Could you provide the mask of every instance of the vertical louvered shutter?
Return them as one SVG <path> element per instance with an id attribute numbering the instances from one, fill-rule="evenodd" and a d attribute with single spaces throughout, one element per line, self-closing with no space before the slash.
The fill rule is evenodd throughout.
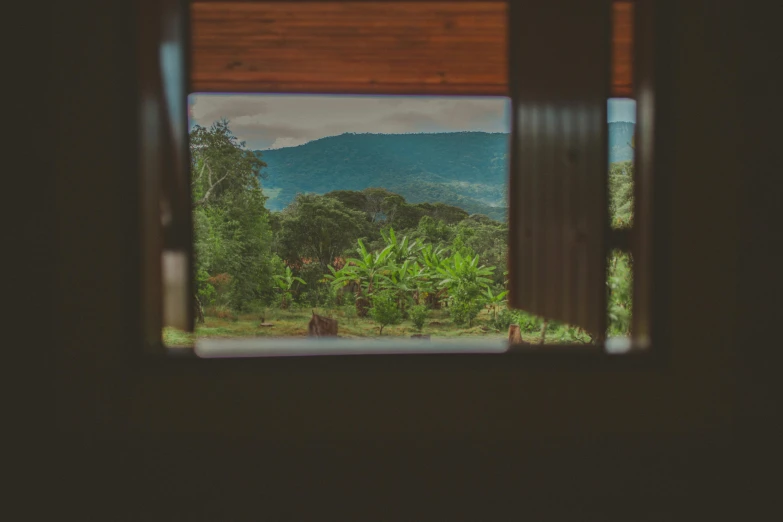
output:
<path id="1" fill-rule="evenodd" d="M 171 326 L 185 330 L 193 330 L 192 259 L 192 222 L 189 175 L 187 110 L 188 76 L 188 2 L 184 0 L 143 0 L 137 3 L 137 24 L 144 37 L 139 39 L 138 54 L 138 77 L 141 93 L 139 149 L 142 204 L 142 238 L 141 253 L 144 283 L 142 287 L 146 337 L 149 345 L 159 344 L 161 326 Z"/>
<path id="2" fill-rule="evenodd" d="M 549 0 L 545 2 L 511 2 L 509 8 L 509 61 L 512 116 L 510 183 L 510 301 L 513 306 L 541 316 L 575 325 L 597 334 L 606 330 L 606 291 L 605 280 L 607 225 L 606 181 L 607 177 L 607 102 L 610 92 L 611 1 Z"/>

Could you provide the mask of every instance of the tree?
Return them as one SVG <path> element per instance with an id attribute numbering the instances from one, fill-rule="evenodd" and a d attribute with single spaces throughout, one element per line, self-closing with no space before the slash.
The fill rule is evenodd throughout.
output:
<path id="1" fill-rule="evenodd" d="M 299 194 L 291 205 L 280 213 L 280 229 L 277 240 L 278 254 L 292 265 L 299 265 L 304 259 L 320 263 L 325 272 L 328 266 L 334 264 L 335 260 L 343 256 L 343 253 L 353 245 L 357 238 L 362 237 L 368 233 L 368 225 L 363 214 L 347 207 L 337 199 L 313 194 Z"/>
<path id="2" fill-rule="evenodd" d="M 191 176 L 194 215 L 195 267 L 200 280 L 219 274 L 228 274 L 231 280 L 229 292 L 226 297 L 232 307 L 242 311 L 268 294 L 272 287 L 271 244 L 272 235 L 268 220 L 269 215 L 260 183 L 261 169 L 266 165 L 257 155 L 245 149 L 245 145 L 233 135 L 225 119 L 206 127 L 197 126 L 190 132 Z"/>
<path id="3" fill-rule="evenodd" d="M 196 125 L 190 133 L 190 144 L 192 175 L 192 192 L 195 207 L 203 206 L 229 192 L 242 193 L 247 189 L 260 188 L 259 179 L 262 175 L 262 170 L 266 165 L 257 154 L 245 149 L 245 142 L 238 141 L 229 128 L 229 121 L 224 119 L 214 123 L 207 128 Z"/>
<path id="4" fill-rule="evenodd" d="M 479 255 L 482 261 L 489 265 L 500 266 L 505 266 L 507 262 L 508 242 L 508 228 L 506 224 L 495 221 L 485 216 L 473 215 L 457 224 L 455 237 L 452 243 L 453 251 L 458 251 L 464 256 Z M 501 271 L 496 270 L 493 276 L 493 280 L 496 285 L 500 285 L 504 283 Z"/>
<path id="5" fill-rule="evenodd" d="M 468 212 L 458 207 L 438 202 L 439 203 L 419 203 L 418 206 L 426 212 L 430 216 L 437 221 L 440 220 L 447 224 L 454 224 L 458 223 L 469 216 Z"/>
<path id="6" fill-rule="evenodd" d="M 392 325 L 399 324 L 402 319 L 402 314 L 399 309 L 394 295 L 391 292 L 383 291 L 376 294 L 372 297 L 372 306 L 369 311 L 371 318 L 380 325 L 379 335 L 382 335 L 383 328 L 388 325 Z"/>
<path id="7" fill-rule="evenodd" d="M 353 210 L 367 213 L 367 207 L 368 207 L 366 194 L 360 191 L 344 190 L 338 190 L 336 191 L 327 192 L 324 196 L 337 200 L 344 204 L 347 207 Z M 372 221 L 373 216 L 367 214 L 367 220 Z"/>
<path id="8" fill-rule="evenodd" d="M 396 204 L 404 203 L 404 198 L 386 189 L 373 187 L 362 190 L 362 192 L 365 196 L 365 210 L 372 222 L 383 221 L 387 219 L 388 212 L 393 210 Z"/>
<path id="9" fill-rule="evenodd" d="M 414 235 L 427 243 L 437 244 L 448 241 L 450 240 L 453 233 L 452 228 L 446 225 L 443 221 L 437 220 L 428 215 L 424 215 L 419 221 Z"/>
<path id="10" fill-rule="evenodd" d="M 412 307 L 409 312 L 411 320 L 417 330 L 421 332 L 429 312 L 428 308 L 424 305 L 417 305 Z"/>

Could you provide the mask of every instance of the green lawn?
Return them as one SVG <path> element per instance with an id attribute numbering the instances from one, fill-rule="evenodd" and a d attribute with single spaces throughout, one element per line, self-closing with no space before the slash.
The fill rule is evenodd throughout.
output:
<path id="1" fill-rule="evenodd" d="M 278 337 L 307 337 L 308 325 L 313 309 L 302 309 L 289 311 L 270 309 L 259 313 L 240 315 L 228 318 L 220 318 L 207 315 L 204 323 L 197 326 L 195 335 L 165 327 L 163 334 L 164 344 L 171 346 L 191 346 L 196 338 Z M 459 327 L 453 324 L 445 311 L 432 311 L 421 333 L 431 335 L 433 339 L 440 338 L 455 338 L 478 337 L 496 340 L 507 338 L 507 332 L 493 330 L 488 325 L 489 317 L 485 311 L 480 314 L 471 327 Z M 363 338 L 378 337 L 378 324 L 368 318 L 357 318 L 353 306 L 333 309 L 314 309 L 317 314 L 338 319 L 338 336 L 348 338 Z M 409 337 L 418 332 L 410 321 L 405 321 L 398 325 L 387 325 L 383 331 L 383 337 Z M 539 332 L 534 333 L 523 333 L 524 340 L 533 343 L 539 342 Z M 269 323 L 274 326 L 260 326 L 261 322 Z"/>

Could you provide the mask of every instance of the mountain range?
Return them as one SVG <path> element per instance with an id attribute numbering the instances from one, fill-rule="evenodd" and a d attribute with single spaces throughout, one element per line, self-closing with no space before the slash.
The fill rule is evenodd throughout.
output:
<path id="1" fill-rule="evenodd" d="M 262 184 L 268 197 L 267 206 L 272 211 L 283 210 L 299 192 L 325 193 L 335 190 L 360 190 L 370 187 L 382 187 L 402 195 L 409 203 L 440 202 L 459 207 L 472 214 L 483 214 L 498 220 L 506 220 L 507 163 L 509 134 L 505 133 L 465 132 L 398 134 L 360 134 L 348 133 L 318 139 L 299 146 L 259 151 L 255 151 L 267 164 Z M 609 123 L 609 144 L 610 162 L 626 161 L 632 158 L 631 141 L 635 124 L 626 122 Z"/>

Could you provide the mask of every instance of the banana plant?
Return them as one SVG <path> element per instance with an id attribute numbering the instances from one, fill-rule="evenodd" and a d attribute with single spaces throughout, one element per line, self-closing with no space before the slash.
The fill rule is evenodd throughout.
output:
<path id="1" fill-rule="evenodd" d="M 295 283 L 306 285 L 306 282 L 301 278 L 293 275 L 291 268 L 286 265 L 284 275 L 275 275 L 274 279 L 279 288 L 282 292 L 281 308 L 286 309 L 292 300 L 292 295 L 291 291 Z"/>
<path id="2" fill-rule="evenodd" d="M 401 265 L 393 267 L 389 276 L 384 285 L 395 294 L 400 310 L 403 312 L 410 297 L 416 302 L 421 291 L 421 284 L 423 281 L 423 271 L 417 262 L 406 261 Z"/>
<path id="3" fill-rule="evenodd" d="M 342 269 L 336 270 L 330 266 L 331 273 L 329 278 L 335 287 L 342 286 L 351 282 L 357 283 L 370 296 L 378 285 L 390 280 L 388 275 L 393 267 L 390 258 L 393 249 L 389 246 L 375 254 L 367 250 L 361 239 L 358 240 L 357 257 L 346 259 L 346 264 Z"/>
<path id="4" fill-rule="evenodd" d="M 388 247 L 391 247 L 391 257 L 394 262 L 399 265 L 406 261 L 412 261 L 416 259 L 421 251 L 425 248 L 417 239 L 410 243 L 408 236 L 403 236 L 402 240 L 398 242 L 394 229 L 389 227 L 388 235 L 382 232 L 382 235 Z"/>
<path id="5" fill-rule="evenodd" d="M 434 305 L 444 299 L 447 292 L 446 288 L 439 287 L 444 275 L 438 270 L 445 267 L 449 261 L 449 257 L 445 253 L 445 249 L 438 247 L 434 247 L 430 244 L 426 244 L 420 253 L 420 258 L 422 262 L 423 277 L 421 290 L 431 295 L 432 304 Z"/>
<path id="6" fill-rule="evenodd" d="M 486 292 L 484 293 L 483 297 L 486 302 L 486 306 L 492 311 L 493 315 L 493 321 L 497 319 L 498 308 L 505 302 L 505 298 L 508 293 L 507 289 L 496 294 L 494 293 L 491 288 L 486 288 Z"/>
<path id="7" fill-rule="evenodd" d="M 475 255 L 473 258 L 467 257 L 463 257 L 458 251 L 443 264 L 443 265 L 437 268 L 437 272 L 442 276 L 439 286 L 448 288 L 450 292 L 458 289 L 470 293 L 474 293 L 489 287 L 492 283 L 492 276 L 496 267 L 487 267 L 479 264 L 479 256 Z"/>

